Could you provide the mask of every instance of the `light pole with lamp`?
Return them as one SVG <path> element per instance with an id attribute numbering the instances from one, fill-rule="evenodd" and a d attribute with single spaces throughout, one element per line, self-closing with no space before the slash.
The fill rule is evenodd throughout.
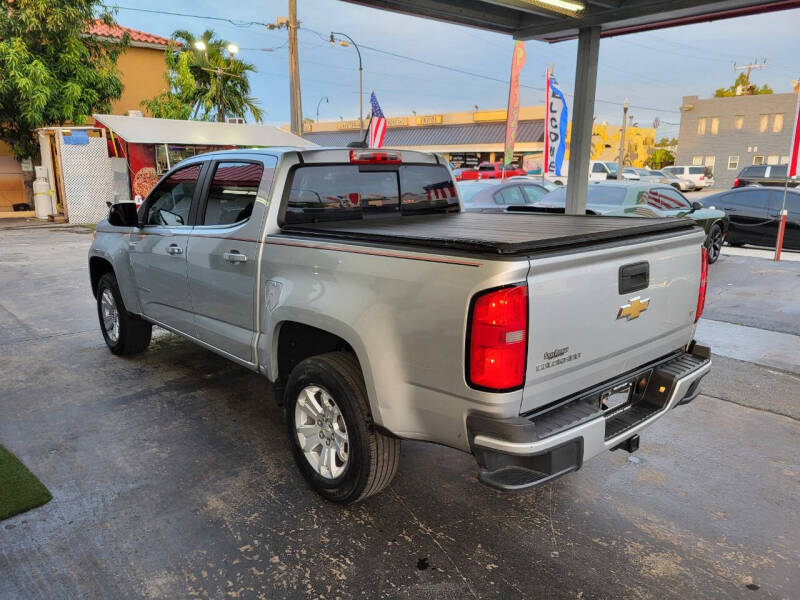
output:
<path id="1" fill-rule="evenodd" d="M 627 115 L 629 107 L 629 100 L 626 98 L 623 104 L 623 114 L 621 130 L 620 147 L 618 166 L 617 179 L 620 181 L 624 180 L 622 174 L 624 162 L 625 142 L 627 119 Z"/>
<path id="2" fill-rule="evenodd" d="M 323 100 L 327 103 L 329 103 L 329 101 L 328 97 L 322 97 L 318 102 L 316 110 L 316 123 L 320 122 L 319 121 L 319 109 L 320 105 Z"/>
<path id="3" fill-rule="evenodd" d="M 336 41 L 334 37 L 336 35 L 346 37 L 353 45 L 357 51 L 359 62 L 359 139 L 363 139 L 363 92 L 362 79 L 363 69 L 362 60 L 359 47 L 351 37 L 346 34 L 338 32 L 331 32 L 329 42 L 333 45 Z M 340 40 L 340 45 L 346 46 L 349 44 Z"/>

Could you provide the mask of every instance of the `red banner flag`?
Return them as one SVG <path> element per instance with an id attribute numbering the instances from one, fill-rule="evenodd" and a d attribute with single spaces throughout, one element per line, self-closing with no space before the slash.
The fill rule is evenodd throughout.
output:
<path id="1" fill-rule="evenodd" d="M 506 128 L 504 166 L 513 162 L 513 152 L 516 139 L 519 117 L 519 106 L 520 102 L 519 85 L 519 75 L 521 70 L 525 63 L 525 47 L 523 42 L 517 41 L 515 44 L 512 60 Z"/>
<path id="2" fill-rule="evenodd" d="M 790 178 L 797 177 L 798 173 L 798 154 L 800 154 L 800 92 L 798 95 L 798 100 L 795 112 L 795 116 L 792 140 L 787 175 Z"/>

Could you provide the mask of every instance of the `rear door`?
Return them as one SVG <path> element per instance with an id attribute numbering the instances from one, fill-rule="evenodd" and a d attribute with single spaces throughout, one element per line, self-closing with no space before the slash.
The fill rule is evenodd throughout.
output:
<path id="1" fill-rule="evenodd" d="M 187 280 L 187 242 L 191 227 L 191 222 L 199 197 L 198 183 L 205 163 L 201 162 L 177 169 L 157 185 L 149 195 L 142 209 L 143 228 L 129 235 L 129 256 L 143 313 L 157 322 L 189 335 L 194 335 L 194 322 Z"/>
<path id="2" fill-rule="evenodd" d="M 249 364 L 254 360 L 253 349 L 256 327 L 256 286 L 261 233 L 266 215 L 266 203 L 277 158 L 259 155 L 257 159 L 237 159 L 214 161 L 209 167 L 207 181 L 198 210 L 196 224 L 188 243 L 188 281 L 193 303 L 197 338 Z"/>
<path id="3" fill-rule="evenodd" d="M 528 278 L 529 310 L 529 346 L 521 412 L 527 412 L 636 368 L 679 349 L 691 340 L 700 280 L 702 231 L 697 229 L 692 234 L 619 246 L 568 252 L 547 257 L 533 258 Z M 621 283 L 621 274 L 640 273 L 646 270 L 647 275 Z"/>

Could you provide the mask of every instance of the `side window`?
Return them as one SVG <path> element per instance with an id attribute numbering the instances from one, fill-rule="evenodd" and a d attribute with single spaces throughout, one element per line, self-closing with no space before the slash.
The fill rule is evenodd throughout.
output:
<path id="1" fill-rule="evenodd" d="M 219 162 L 216 167 L 209 189 L 205 212 L 202 222 L 203 225 L 228 225 L 242 222 L 248 219 L 251 215 L 264 170 L 263 165 L 259 163 L 239 162 Z"/>
<path id="2" fill-rule="evenodd" d="M 595 173 L 605 173 L 608 171 L 607 170 L 603 164 L 599 163 L 595 163 L 592 168 L 592 172 Z"/>
<path id="3" fill-rule="evenodd" d="M 502 204 L 509 205 L 521 205 L 525 204 L 525 199 L 519 186 L 511 186 L 500 191 L 495 195 L 500 195 L 502 198 Z"/>
<path id="4" fill-rule="evenodd" d="M 522 186 L 522 190 L 527 198 L 528 203 L 535 203 L 539 201 L 542 197 L 548 193 L 546 189 L 536 186 L 528 185 L 526 186 Z"/>
<path id="5" fill-rule="evenodd" d="M 145 225 L 164 226 L 169 227 L 187 225 L 192 201 L 203 164 L 201 163 L 176 170 L 158 185 L 151 193 L 148 199 L 147 212 L 145 219 Z"/>
<path id="6" fill-rule="evenodd" d="M 748 194 L 740 194 L 739 204 L 748 208 L 760 211 L 767 211 L 769 204 L 769 190 L 761 189 L 752 189 Z"/>
<path id="7" fill-rule="evenodd" d="M 656 209 L 663 210 L 677 210 L 689 208 L 688 204 L 678 192 L 670 188 L 652 188 L 639 197 L 639 203 L 644 203 Z"/>

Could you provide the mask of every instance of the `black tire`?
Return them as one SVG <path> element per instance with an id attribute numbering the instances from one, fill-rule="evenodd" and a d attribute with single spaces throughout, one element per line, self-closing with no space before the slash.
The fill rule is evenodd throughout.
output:
<path id="1" fill-rule="evenodd" d="M 381 491 L 390 483 L 396 472 L 399 460 L 401 441 L 378 431 L 374 425 L 369 407 L 365 385 L 357 359 L 351 353 L 335 352 L 308 358 L 301 362 L 291 371 L 286 387 L 284 403 L 288 435 L 295 460 L 305 479 L 314 490 L 326 499 L 343 504 L 355 503 Z M 308 386 L 314 386 L 324 389 L 335 401 L 347 427 L 348 445 L 347 461 L 344 472 L 334 479 L 325 478 L 317 472 L 306 457 L 301 447 L 295 428 L 295 410 L 301 392 Z"/>
<path id="2" fill-rule="evenodd" d="M 713 264 L 718 260 L 721 253 L 721 249 L 724 241 L 724 237 L 721 226 L 717 223 L 713 223 L 710 228 L 705 241 L 705 245 L 708 252 L 708 263 Z"/>
<path id="3" fill-rule="evenodd" d="M 98 316 L 102 333 L 106 343 L 113 354 L 118 355 L 131 355 L 139 353 L 147 349 L 151 341 L 152 325 L 127 311 L 124 305 L 115 276 L 111 273 L 106 273 L 99 280 L 96 291 Z M 115 341 L 108 331 L 104 320 L 102 303 L 105 291 L 109 291 L 113 298 L 118 316 L 118 331 Z"/>

